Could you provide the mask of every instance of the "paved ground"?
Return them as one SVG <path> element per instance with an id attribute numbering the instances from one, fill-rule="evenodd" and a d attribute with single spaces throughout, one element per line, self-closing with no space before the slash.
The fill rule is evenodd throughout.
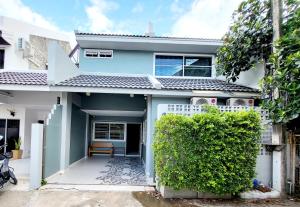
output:
<path id="1" fill-rule="evenodd" d="M 249 207 L 255 206 L 264 207 L 268 206 L 272 207 L 287 206 L 293 207 L 300 206 L 300 202 L 288 200 L 279 201 L 281 200 L 256 201 L 248 202 L 236 200 L 232 201 L 201 200 L 187 200 L 183 199 L 175 200 L 165 200 L 157 196 L 153 193 L 141 192 L 109 192 L 75 191 L 50 191 L 41 190 L 37 191 L 0 191 L 0 206 L 11 207 L 42 207 L 105 207 L 173 207 L 199 207 L 219 206 L 217 207 L 225 206 L 229 207 L 244 206 Z"/>
<path id="2" fill-rule="evenodd" d="M 24 159 L 19 159 L 15 160 L 11 159 L 9 161 L 9 166 L 13 168 L 15 174 L 18 179 L 23 178 L 28 178 L 29 176 L 30 159 L 28 158 Z"/>
<path id="3" fill-rule="evenodd" d="M 52 176 L 48 179 L 48 183 L 55 184 L 81 184 L 89 185 L 93 184 L 112 185 L 147 185 L 146 178 L 143 166 L 141 160 L 138 158 L 134 158 L 116 157 L 112 158 L 104 156 L 94 156 L 90 158 L 83 159 L 71 166 L 65 170 L 64 174 L 57 174 Z"/>

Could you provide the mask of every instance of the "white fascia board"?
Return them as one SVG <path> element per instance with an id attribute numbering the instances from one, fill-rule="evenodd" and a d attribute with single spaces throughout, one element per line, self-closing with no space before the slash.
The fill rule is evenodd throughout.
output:
<path id="1" fill-rule="evenodd" d="M 50 87 L 50 90 L 53 91 L 75 92 L 86 93 L 86 92 L 91 93 L 102 93 L 123 94 L 132 94 L 153 95 L 173 96 L 180 97 L 191 97 L 195 96 L 208 97 L 258 97 L 261 95 L 257 93 L 241 92 L 237 92 L 227 93 L 223 91 L 207 91 L 209 90 L 203 91 L 181 90 L 167 90 L 145 89 L 130 89 L 110 88 L 106 88 L 84 87 L 77 87 L 61 86 L 57 86 L 55 87 Z"/>
<path id="2" fill-rule="evenodd" d="M 31 85 L 18 85 L 6 84 L 2 84 L 1 85 L 0 84 L 1 90 L 16 91 L 50 91 L 50 90 L 49 86 L 45 86 Z"/>
<path id="3" fill-rule="evenodd" d="M 168 91 L 164 90 L 146 89 L 138 89 L 118 88 L 106 88 L 86 87 L 79 87 L 61 86 L 56 86 L 54 87 L 50 87 L 50 90 L 53 91 L 75 92 L 86 93 L 86 92 L 91 93 L 103 93 L 122 94 L 144 94 L 142 95 L 149 94 L 171 94 L 180 96 L 183 95 L 192 95 L 192 92 L 190 91 Z"/>
<path id="4" fill-rule="evenodd" d="M 175 44 L 182 45 L 180 44 L 191 45 L 205 45 L 218 46 L 222 46 L 223 42 L 222 41 L 212 40 L 204 40 L 206 39 L 200 40 L 180 38 L 173 38 L 175 39 L 169 38 L 153 38 L 149 37 L 145 38 L 137 37 L 119 37 L 101 36 L 93 35 L 95 36 L 89 35 L 78 35 L 80 36 L 76 36 L 76 38 L 77 42 L 82 41 L 87 41 L 114 42 L 135 43 L 150 43 L 171 44 Z"/>
<path id="5" fill-rule="evenodd" d="M 214 96 L 210 96 L 211 97 L 236 97 L 240 98 L 253 97 L 260 97 L 261 95 L 260 93 L 246 92 L 236 92 L 218 91 L 204 91 L 194 90 L 192 91 L 194 95 L 195 96 L 208 97 L 212 94 L 218 94 Z"/>
<path id="6" fill-rule="evenodd" d="M 145 111 L 132 111 L 114 110 L 95 110 L 83 109 L 81 110 L 91 115 L 98 116 L 115 116 L 132 117 L 143 117 L 145 113 Z"/>
<path id="7" fill-rule="evenodd" d="M 130 89 L 126 88 L 122 89 L 118 88 L 105 88 L 85 87 L 81 87 L 59 86 L 43 86 L 21 85 L 17 85 L 1 84 L 1 90 L 14 91 L 41 91 L 64 92 L 74 92 L 87 93 L 85 92 L 92 93 L 101 93 L 124 94 L 134 94 L 151 95 L 181 97 L 192 97 L 196 96 L 203 97 L 237 97 L 241 98 L 246 97 L 260 97 L 260 93 L 244 92 L 234 92 L 216 91 L 200 90 L 196 91 L 188 90 L 165 90 L 159 89 L 161 90 L 151 89 Z"/>

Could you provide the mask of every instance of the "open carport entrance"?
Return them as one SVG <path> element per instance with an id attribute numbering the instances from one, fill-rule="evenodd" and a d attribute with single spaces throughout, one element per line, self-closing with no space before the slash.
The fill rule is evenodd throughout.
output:
<path id="1" fill-rule="evenodd" d="M 53 164 L 53 154 L 45 152 L 45 172 L 44 177 L 47 177 L 48 183 L 69 184 L 106 184 L 129 185 L 146 185 L 146 179 L 144 165 L 143 165 L 145 145 L 145 136 L 144 123 L 146 119 L 146 100 L 143 95 L 115 94 L 96 94 L 76 93 L 68 94 L 68 105 L 63 102 L 62 107 L 67 107 L 70 112 L 69 122 L 61 123 L 62 125 L 70 123 L 70 134 L 69 143 L 63 140 L 67 138 L 62 135 L 61 146 L 68 144 L 61 151 L 60 159 L 56 160 L 57 164 L 54 170 L 47 163 Z M 96 142 L 108 142 L 113 144 L 114 148 L 114 155 L 111 159 L 110 155 L 96 154 L 91 157 L 87 157 L 88 147 Z M 67 163 L 63 173 L 57 173 L 60 169 L 64 154 L 67 155 L 65 159 Z M 51 143 L 48 143 L 49 149 L 46 142 L 46 151 L 51 152 Z M 50 137 L 45 140 L 54 141 Z M 64 113 L 62 109 L 62 117 Z M 57 121 L 53 123 L 57 125 Z"/>

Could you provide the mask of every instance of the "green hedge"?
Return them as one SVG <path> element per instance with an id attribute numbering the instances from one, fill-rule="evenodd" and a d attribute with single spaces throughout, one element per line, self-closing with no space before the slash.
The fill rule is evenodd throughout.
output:
<path id="1" fill-rule="evenodd" d="M 154 150 L 155 164 L 155 169 L 161 184 L 177 189 L 189 189 L 201 192 L 208 192 L 218 194 L 224 194 L 229 193 L 234 194 L 243 191 L 252 187 L 252 179 L 255 175 L 255 169 L 256 159 L 259 148 L 259 141 L 261 133 L 260 117 L 258 113 L 254 111 L 228 112 L 221 113 L 215 108 L 207 110 L 207 113 L 197 114 L 192 117 L 188 117 L 180 115 L 168 114 L 161 117 L 156 123 L 155 137 L 153 146 Z"/>

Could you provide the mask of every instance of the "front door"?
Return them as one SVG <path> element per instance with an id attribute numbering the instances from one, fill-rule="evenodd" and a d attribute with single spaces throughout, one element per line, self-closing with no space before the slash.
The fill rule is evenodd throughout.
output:
<path id="1" fill-rule="evenodd" d="M 15 143 L 19 138 L 19 132 L 20 120 L 9 120 L 8 118 L 7 123 L 6 141 L 7 145 L 6 150 L 6 152 L 10 152 L 15 149 Z"/>
<path id="2" fill-rule="evenodd" d="M 0 146 L 3 146 L 5 144 L 5 140 L 6 134 L 5 136 L 6 132 L 6 119 L 0 119 L 0 135 L 2 138 L 0 141 Z M 4 148 L 3 147 L 0 151 L 0 153 L 3 153 L 4 152 Z"/>
<path id="3" fill-rule="evenodd" d="M 6 143 L 7 145 L 5 148 L 0 151 L 1 153 L 5 151 L 6 152 L 10 152 L 15 149 L 15 143 L 19 137 L 20 124 L 20 120 L 7 119 L 0 119 L 0 136 L 3 136 L 3 138 L 0 142 L 0 146 L 1 146 Z"/>
<path id="4" fill-rule="evenodd" d="M 141 124 L 127 124 L 127 132 L 126 149 L 126 155 L 139 155 L 140 149 L 140 144 L 141 128 Z"/>

